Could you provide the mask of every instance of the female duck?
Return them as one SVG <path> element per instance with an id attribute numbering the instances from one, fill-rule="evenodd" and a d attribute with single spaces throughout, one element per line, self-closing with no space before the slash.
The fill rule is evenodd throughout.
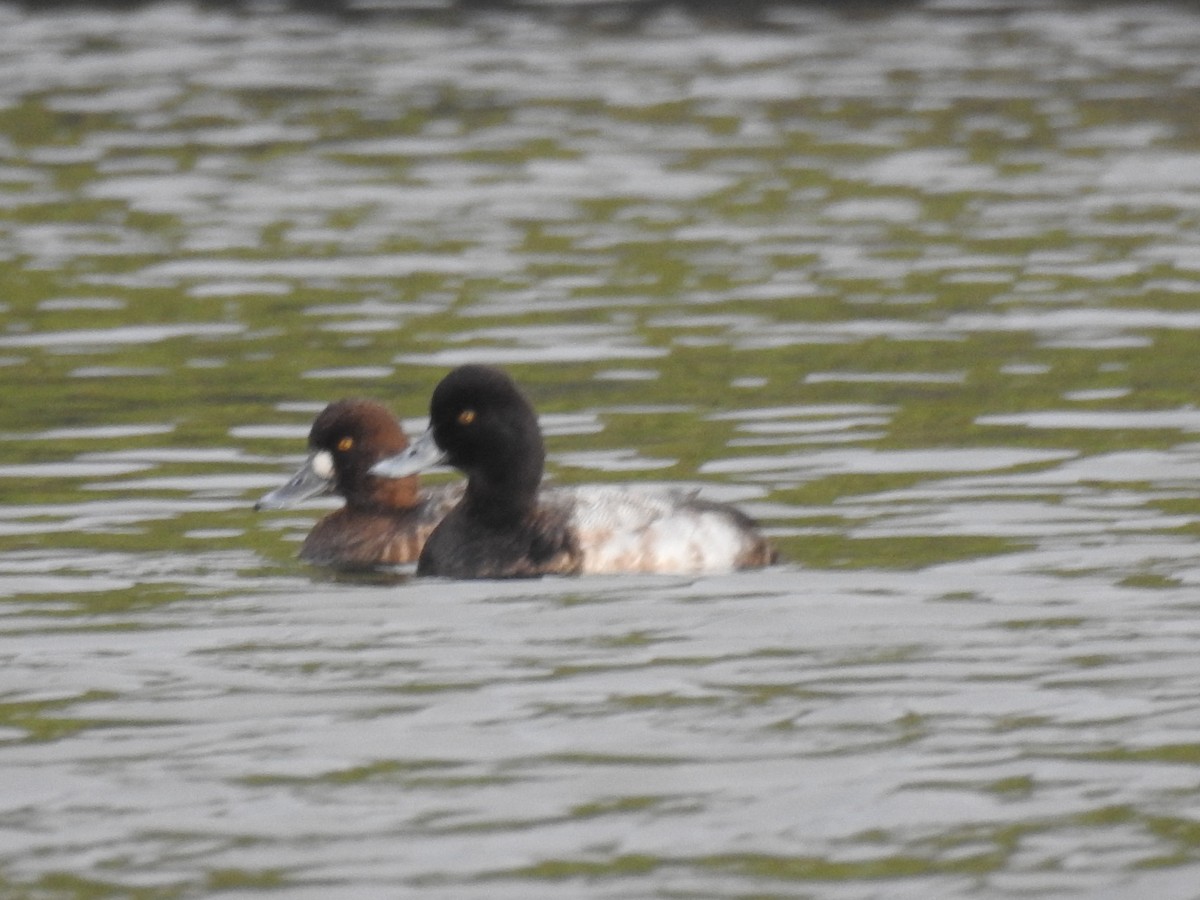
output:
<path id="1" fill-rule="evenodd" d="M 321 519 L 306 537 L 299 558 L 315 564 L 350 569 L 415 562 L 430 533 L 463 494 L 459 486 L 421 491 L 415 476 L 398 479 L 381 478 L 369 473 L 372 465 L 407 448 L 409 442 L 399 422 L 382 405 L 368 400 L 340 400 L 327 406 L 314 421 L 308 438 L 309 456 L 302 468 L 284 485 L 264 496 L 255 506 L 257 510 L 283 508 L 317 495 L 338 494 L 346 500 L 345 506 Z"/>
<path id="2" fill-rule="evenodd" d="M 641 572 L 708 573 L 767 565 L 777 558 L 774 551 L 749 518 L 731 506 L 703 501 L 688 493 L 601 486 L 541 490 L 545 450 L 533 407 L 504 371 L 470 364 L 451 371 L 436 387 L 430 404 L 430 428 L 412 447 L 373 466 L 373 474 L 405 478 L 443 460 L 467 474 L 465 495 L 429 537 L 418 561 L 417 574 L 465 578 L 525 577 L 549 574 Z"/>

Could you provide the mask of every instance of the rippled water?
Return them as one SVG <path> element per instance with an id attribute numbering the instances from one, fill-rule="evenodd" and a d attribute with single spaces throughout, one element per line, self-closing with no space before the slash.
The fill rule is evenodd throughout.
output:
<path id="1" fill-rule="evenodd" d="M 154 3 L 123 12 L 0 8 L 0 776 L 0 894 L 17 898 L 358 897 L 613 898 L 1195 897 L 1200 879 L 1200 513 L 1195 362 L 1200 328 L 1200 15 L 1188 5 L 992 5 L 944 2 L 844 13 L 797 4 L 767 7 L 754 23 L 674 8 L 560 8 L 501 14 L 440 8 L 342 18 Z M 251 502 L 298 462 L 311 416 L 340 395 L 380 397 L 418 430 L 433 383 L 464 360 L 506 364 L 540 406 L 556 481 L 684 482 L 757 515 L 788 559 L 776 569 L 708 579 L 633 577 L 476 584 L 331 576 L 293 558 L 319 508 L 255 515 Z"/>

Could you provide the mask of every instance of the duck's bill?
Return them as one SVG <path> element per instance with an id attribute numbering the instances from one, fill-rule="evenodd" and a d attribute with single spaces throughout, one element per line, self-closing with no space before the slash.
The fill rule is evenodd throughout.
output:
<path id="1" fill-rule="evenodd" d="M 398 478 L 413 475 L 444 462 L 444 454 L 434 440 L 432 430 L 427 430 L 413 443 L 403 451 L 376 463 L 370 470 L 371 474 L 389 478 Z"/>
<path id="2" fill-rule="evenodd" d="M 335 486 L 334 471 L 331 457 L 327 451 L 319 451 L 310 455 L 304 464 L 288 482 L 262 497 L 255 505 L 256 510 L 278 509 L 289 507 L 309 498 L 332 493 Z"/>

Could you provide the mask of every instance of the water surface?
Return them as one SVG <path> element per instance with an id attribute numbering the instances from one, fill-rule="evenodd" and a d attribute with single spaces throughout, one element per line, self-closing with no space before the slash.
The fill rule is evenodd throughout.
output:
<path id="1" fill-rule="evenodd" d="M 794 4 L 768 7 L 750 24 L 683 10 L 384 14 L 348 18 L 151 4 L 125 11 L 0 9 L 0 786 L 0 894 L 31 898 L 360 897 L 1127 897 L 1194 898 L 1200 870 L 1200 719 L 1196 363 L 1200 309 L 1200 15 L 1185 5 L 991 6 L 967 2 L 909 5 L 865 15 Z M 540 407 L 554 480 L 688 484 L 757 515 L 788 560 L 773 570 L 702 579 L 639 577 L 466 584 L 334 576 L 296 562 L 298 543 L 323 507 L 255 515 L 250 505 L 300 460 L 309 421 L 332 398 L 379 397 L 418 431 L 431 388 L 449 367 L 471 360 L 508 366 Z"/>

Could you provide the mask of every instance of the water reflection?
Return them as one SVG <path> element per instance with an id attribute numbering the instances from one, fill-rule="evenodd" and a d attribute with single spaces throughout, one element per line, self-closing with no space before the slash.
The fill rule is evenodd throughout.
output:
<path id="1" fill-rule="evenodd" d="M 755 28 L 677 4 L 474 15 L 450 7 L 342 18 L 168 4 L 56 12 L 0 7 L 0 380 L 7 400 L 0 413 L 1 894 L 255 893 L 335 898 L 407 889 L 469 897 L 748 895 L 1192 897 L 1195 881 L 1196 430 L 1196 74 L 1200 18 L 1185 4 L 991 7 L 987 4 L 900 5 L 861 16 L 810 4 L 754 5 Z M 777 570 L 716 579 L 595 579 L 483 585 L 331 577 L 293 558 L 320 508 L 254 516 L 249 504 L 298 462 L 312 415 L 337 396 L 378 397 L 419 432 L 434 383 L 466 360 L 507 364 L 541 409 L 556 481 L 634 480 L 687 485 L 759 515 L 790 562 Z"/>

